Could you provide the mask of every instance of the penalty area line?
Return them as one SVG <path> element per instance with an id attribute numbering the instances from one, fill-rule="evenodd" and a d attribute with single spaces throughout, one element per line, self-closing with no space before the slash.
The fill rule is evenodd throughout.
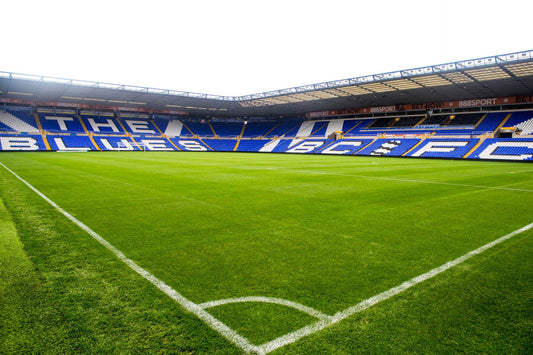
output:
<path id="1" fill-rule="evenodd" d="M 127 257 L 120 250 L 115 247 L 89 227 L 66 211 L 45 195 L 2 163 L 0 161 L 0 165 L 28 187 L 39 196 L 63 215 L 92 237 L 116 256 L 120 260 L 137 273 L 179 304 L 188 311 L 194 314 L 213 329 L 217 331 L 227 339 L 248 353 L 258 352 L 258 348 L 236 332 L 204 310 L 201 306 L 192 302 L 168 285 Z"/>

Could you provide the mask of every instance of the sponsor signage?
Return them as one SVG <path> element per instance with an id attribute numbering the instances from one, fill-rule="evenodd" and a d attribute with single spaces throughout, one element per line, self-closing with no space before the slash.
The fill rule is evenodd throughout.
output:
<path id="1" fill-rule="evenodd" d="M 314 112 L 307 113 L 307 118 L 316 118 L 341 115 L 371 113 L 378 113 L 402 111 L 424 110 L 437 109 L 455 108 L 478 107 L 491 106 L 512 104 L 529 103 L 533 102 L 533 95 L 528 95 L 524 96 L 518 96 L 495 98 L 474 99 L 453 101 L 432 103 L 413 104 L 385 106 L 366 108 L 360 108 Z"/>
<path id="2" fill-rule="evenodd" d="M 67 103 L 61 102 L 45 102 L 29 100 L 6 98 L 0 98 L 0 103 L 22 104 L 26 105 L 39 106 L 66 107 L 76 108 L 80 109 L 89 110 L 93 110 L 100 111 L 98 110 L 115 111 L 125 111 L 143 113 L 157 113 L 177 115 L 188 115 L 189 113 L 185 111 L 167 110 L 152 110 L 141 108 L 137 108 L 117 106 L 92 105 L 88 104 Z"/>

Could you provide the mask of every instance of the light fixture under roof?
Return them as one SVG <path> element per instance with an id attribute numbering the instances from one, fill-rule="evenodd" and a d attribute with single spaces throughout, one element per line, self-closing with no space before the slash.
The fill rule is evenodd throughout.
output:
<path id="1" fill-rule="evenodd" d="M 451 82 L 445 78 L 439 75 L 429 75 L 431 76 L 426 76 L 414 78 L 410 79 L 412 80 L 422 85 L 422 86 L 429 87 L 441 86 L 450 85 L 453 83 Z"/>
<path id="2" fill-rule="evenodd" d="M 377 83 L 373 83 L 361 85 L 362 88 L 368 89 L 375 92 L 386 92 L 395 91 L 396 89 L 387 85 L 383 84 L 385 83 L 375 82 Z"/>
<path id="3" fill-rule="evenodd" d="M 319 97 L 315 96 L 315 92 L 311 92 L 307 93 L 303 93 L 291 95 L 291 97 L 305 101 L 313 101 L 319 99 Z"/>
<path id="4" fill-rule="evenodd" d="M 9 94 L 16 95 L 28 96 L 32 96 L 34 95 L 33 93 L 21 92 L 8 91 L 7 93 Z"/>
<path id="5" fill-rule="evenodd" d="M 347 87 L 343 87 L 339 89 L 343 91 L 343 92 L 347 92 L 350 94 L 365 94 L 374 93 L 371 90 L 363 88 L 359 86 L 349 86 Z"/>
<path id="6" fill-rule="evenodd" d="M 502 79 L 511 77 L 505 71 L 498 67 L 489 67 L 491 68 L 486 68 L 470 70 L 466 71 L 466 72 L 477 80 L 482 81 Z"/>
<path id="7" fill-rule="evenodd" d="M 414 89 L 422 87 L 421 86 L 421 85 L 408 79 L 402 79 L 398 80 L 395 80 L 387 81 L 386 84 L 400 90 Z"/>
<path id="8" fill-rule="evenodd" d="M 472 82 L 474 81 L 469 77 L 459 72 L 450 72 L 452 73 L 448 73 L 442 74 L 442 76 L 456 84 L 460 84 Z"/>
<path id="9" fill-rule="evenodd" d="M 316 91 L 312 92 L 312 95 L 321 99 L 325 99 L 338 97 L 338 95 L 336 95 L 325 90 L 318 90 L 320 91 Z"/>
<path id="10" fill-rule="evenodd" d="M 506 65 L 505 68 L 518 77 L 524 76 L 528 76 L 533 75 L 533 62 L 525 62 L 527 63 L 523 63 Z"/>

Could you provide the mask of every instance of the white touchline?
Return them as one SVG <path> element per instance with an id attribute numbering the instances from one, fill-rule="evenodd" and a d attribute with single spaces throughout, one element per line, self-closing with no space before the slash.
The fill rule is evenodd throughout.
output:
<path id="1" fill-rule="evenodd" d="M 110 251 L 118 258 L 132 269 L 186 309 L 197 316 L 212 328 L 239 347 L 247 353 L 266 354 L 341 321 L 355 314 L 367 309 L 439 274 L 521 233 L 533 228 L 533 222 L 527 225 L 440 266 L 390 289 L 367 299 L 332 316 L 326 315 L 313 309 L 294 302 L 275 298 L 263 297 L 245 297 L 208 302 L 197 304 L 189 300 L 159 279 L 127 257 L 119 250 L 86 225 L 67 212 L 6 166 L 0 161 L 0 165 L 8 171 L 67 218 L 77 225 Z M 301 310 L 320 319 L 316 322 L 261 345 L 257 346 L 251 343 L 245 338 L 207 312 L 206 308 L 237 302 L 264 302 L 281 304 Z"/>
<path id="2" fill-rule="evenodd" d="M 516 171 L 508 172 L 509 174 L 522 173 L 529 172 L 533 172 L 533 170 L 524 170 L 520 171 Z"/>

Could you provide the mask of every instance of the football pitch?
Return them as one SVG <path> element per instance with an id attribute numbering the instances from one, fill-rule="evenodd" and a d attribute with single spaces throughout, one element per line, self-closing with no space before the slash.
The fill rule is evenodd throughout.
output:
<path id="1" fill-rule="evenodd" d="M 117 353 L 266 354 L 443 353 L 529 353 L 533 352 L 533 164 L 522 163 L 278 154 L 145 152 L 86 153 L 0 153 L 0 297 L 0 353 Z"/>

